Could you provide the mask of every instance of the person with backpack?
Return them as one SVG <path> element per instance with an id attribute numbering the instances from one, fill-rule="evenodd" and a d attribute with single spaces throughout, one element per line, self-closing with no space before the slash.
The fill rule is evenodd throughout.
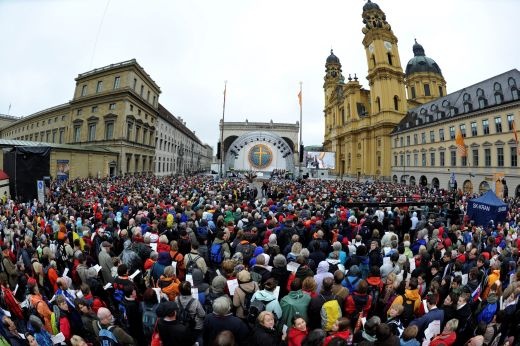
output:
<path id="1" fill-rule="evenodd" d="M 374 315 L 379 315 L 383 308 L 382 293 L 383 287 L 383 283 L 381 277 L 380 268 L 377 266 L 371 266 L 370 273 L 366 280 L 369 286 L 368 288 L 368 292 L 371 297 L 372 304 L 371 305 L 369 316 Z"/>
<path id="2" fill-rule="evenodd" d="M 369 312 L 372 305 L 372 297 L 368 293 L 368 283 L 362 279 L 359 283 L 357 289 L 349 295 L 345 301 L 344 310 L 348 317 L 350 317 L 353 325 L 356 325 L 359 318 L 362 317 L 367 317 Z"/>
<path id="3" fill-rule="evenodd" d="M 228 242 L 227 241 L 229 238 L 229 233 L 222 230 L 217 232 L 216 237 L 211 246 L 209 252 L 210 267 L 211 266 L 215 268 L 221 267 L 220 266 L 225 259 L 229 259 L 231 256 L 231 250 Z"/>
<path id="4" fill-rule="evenodd" d="M 312 298 L 309 304 L 308 311 L 309 320 L 308 324 L 310 329 L 322 328 L 328 332 L 338 318 L 342 317 L 342 308 L 343 302 L 340 297 L 337 296 L 332 293 L 332 288 L 334 281 L 330 276 L 323 279 L 322 285 L 322 289 L 316 297 Z"/>
<path id="5" fill-rule="evenodd" d="M 242 254 L 243 258 L 243 263 L 248 264 L 252 257 L 253 257 L 256 247 L 255 245 L 251 243 L 253 237 L 251 233 L 244 233 L 243 238 L 236 246 L 236 252 L 240 252 Z"/>
<path id="6" fill-rule="evenodd" d="M 203 307 L 207 314 L 212 313 L 212 305 L 215 300 L 221 296 L 230 297 L 226 294 L 227 282 L 226 277 L 218 275 L 212 281 L 211 285 L 208 290 L 208 292 L 205 297 Z"/>
<path id="7" fill-rule="evenodd" d="M 500 286 L 495 282 L 491 287 L 490 292 L 486 300 L 482 301 L 479 307 L 475 313 L 476 317 L 476 322 L 479 323 L 482 321 L 486 324 L 490 324 L 499 309 L 498 300 L 497 291 L 500 290 Z"/>
<path id="8" fill-rule="evenodd" d="M 404 295 L 397 296 L 394 300 L 391 306 L 399 305 L 403 305 L 404 310 L 401 316 L 401 319 L 405 328 L 414 318 L 418 314 L 421 302 L 421 297 L 418 290 L 418 281 L 416 277 L 411 277 L 407 285 L 407 288 Z"/>
<path id="9" fill-rule="evenodd" d="M 270 277 L 264 284 L 263 289 L 255 292 L 252 297 L 249 310 L 248 321 L 254 324 L 259 314 L 263 311 L 268 311 L 273 313 L 278 321 L 282 318 L 282 311 L 278 300 L 274 293 L 274 291 L 278 284 L 276 280 Z"/>
<path id="10" fill-rule="evenodd" d="M 59 331 L 64 335 L 66 342 L 69 342 L 73 334 L 70 315 L 69 306 L 65 296 L 59 294 L 56 298 L 56 305 L 59 309 L 59 319 L 57 323 L 59 327 Z"/>
<path id="11" fill-rule="evenodd" d="M 247 318 L 252 297 L 259 288 L 257 283 L 251 279 L 250 273 L 246 270 L 242 270 L 237 274 L 238 286 L 235 290 L 232 301 L 233 306 L 236 310 L 235 315 L 243 320 Z"/>
<path id="12" fill-rule="evenodd" d="M 98 320 L 93 322 L 93 326 L 94 332 L 97 338 L 98 343 L 103 346 L 114 346 L 118 345 L 125 346 L 136 346 L 138 345 L 132 337 L 120 327 L 116 325 L 114 325 L 115 319 L 110 310 L 106 308 L 100 308 L 97 314 Z"/>
<path id="13" fill-rule="evenodd" d="M 195 338 L 190 328 L 181 323 L 178 318 L 179 314 L 179 307 L 177 303 L 172 301 L 167 301 L 159 304 L 157 308 L 157 317 L 156 330 L 157 330 L 163 345 L 170 343 L 175 343 L 175 345 L 184 346 L 191 346 L 195 343 Z"/>
<path id="14" fill-rule="evenodd" d="M 185 281 L 180 284 L 180 295 L 175 300 L 179 308 L 179 313 L 177 317 L 178 321 L 191 329 L 196 340 L 196 341 L 202 342 L 202 331 L 204 320 L 206 313 L 202 305 L 198 299 L 192 297 L 192 287 L 190 282 Z"/>
<path id="15" fill-rule="evenodd" d="M 358 266 L 356 265 L 352 265 L 348 271 L 347 270 L 346 275 L 343 281 L 342 280 L 342 285 L 350 291 L 348 292 L 353 292 L 357 290 L 357 287 L 361 279 L 361 273 Z"/>
<path id="16" fill-rule="evenodd" d="M 198 251 L 199 245 L 195 242 L 191 242 L 191 251 L 184 256 L 184 262 L 186 270 L 186 274 L 192 274 L 193 269 L 196 268 L 200 269 L 205 276 L 208 269 L 205 259 L 199 255 Z"/>
<path id="17" fill-rule="evenodd" d="M 157 310 L 159 303 L 157 296 L 155 292 L 152 288 L 147 288 L 143 294 L 143 299 L 140 303 L 140 309 L 142 312 L 142 320 L 144 339 L 145 344 L 149 345 L 154 331 L 157 320 Z"/>

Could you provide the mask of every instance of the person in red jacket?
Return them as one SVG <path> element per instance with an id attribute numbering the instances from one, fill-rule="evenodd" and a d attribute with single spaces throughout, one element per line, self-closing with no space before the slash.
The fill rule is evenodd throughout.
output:
<path id="1" fill-rule="evenodd" d="M 364 280 L 360 280 L 356 291 L 355 291 L 350 295 L 347 298 L 345 302 L 345 311 L 348 316 L 351 316 L 353 321 L 357 321 L 357 319 L 361 314 L 366 317 L 368 315 L 370 308 L 372 304 L 372 297 L 368 293 L 368 283 Z"/>
<path id="2" fill-rule="evenodd" d="M 288 346 L 301 346 L 303 339 L 307 336 L 309 332 L 307 328 L 306 321 L 299 315 L 295 315 L 292 320 L 292 327 L 288 330 L 287 338 Z"/>
<path id="3" fill-rule="evenodd" d="M 70 319 L 69 316 L 69 307 L 65 298 L 63 295 L 58 295 L 56 298 L 56 305 L 60 308 L 59 325 L 59 330 L 64 336 L 66 342 L 69 342 L 73 334 L 72 332 Z"/>
<path id="4" fill-rule="evenodd" d="M 455 343 L 457 335 L 456 331 L 458 327 L 458 319 L 450 319 L 446 324 L 442 333 L 434 337 L 430 342 L 429 346 L 451 346 Z"/>

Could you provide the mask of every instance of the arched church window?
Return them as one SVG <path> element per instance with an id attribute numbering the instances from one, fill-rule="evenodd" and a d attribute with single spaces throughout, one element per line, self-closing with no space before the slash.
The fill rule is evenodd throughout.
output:
<path id="1" fill-rule="evenodd" d="M 397 95 L 395 95 L 393 99 L 394 101 L 394 108 L 395 110 L 399 110 L 399 100 Z"/>

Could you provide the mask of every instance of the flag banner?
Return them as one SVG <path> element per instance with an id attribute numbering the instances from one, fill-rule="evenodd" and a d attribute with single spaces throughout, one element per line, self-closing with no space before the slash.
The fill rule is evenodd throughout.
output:
<path id="1" fill-rule="evenodd" d="M 302 92 L 301 90 L 298 94 L 299 106 L 302 107 Z"/>
<path id="2" fill-rule="evenodd" d="M 464 139 L 460 130 L 461 129 L 457 129 L 456 137 L 455 140 L 456 140 L 457 152 L 461 157 L 466 157 L 467 153 L 466 151 L 466 147 L 464 141 Z"/>

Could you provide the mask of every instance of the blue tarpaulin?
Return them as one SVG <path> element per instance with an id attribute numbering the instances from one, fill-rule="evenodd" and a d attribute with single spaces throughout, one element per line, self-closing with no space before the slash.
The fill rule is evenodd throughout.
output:
<path id="1" fill-rule="evenodd" d="M 507 213 L 508 205 L 498 198 L 492 190 L 488 190 L 485 194 L 477 198 L 468 201 L 467 211 L 467 215 L 470 216 L 471 220 L 474 220 L 476 225 L 481 226 L 486 226 L 492 220 L 496 224 L 505 220 Z"/>

